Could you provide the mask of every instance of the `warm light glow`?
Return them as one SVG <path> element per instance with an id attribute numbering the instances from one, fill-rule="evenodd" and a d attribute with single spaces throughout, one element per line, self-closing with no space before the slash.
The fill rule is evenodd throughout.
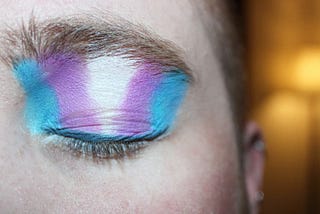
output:
<path id="1" fill-rule="evenodd" d="M 298 90 L 310 92 L 320 92 L 320 48 L 316 49 L 312 48 L 313 49 L 308 49 L 301 52 L 298 57 L 296 66 L 296 70 L 294 78 L 295 86 Z"/>

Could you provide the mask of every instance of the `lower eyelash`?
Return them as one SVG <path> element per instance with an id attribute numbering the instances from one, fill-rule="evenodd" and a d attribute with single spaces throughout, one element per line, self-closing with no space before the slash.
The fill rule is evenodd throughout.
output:
<path id="1" fill-rule="evenodd" d="M 108 159 L 119 159 L 125 157 L 130 157 L 137 154 L 139 151 L 149 145 L 152 141 L 159 140 L 164 137 L 167 129 L 160 132 L 142 136 L 138 137 L 137 136 L 113 138 L 107 137 L 94 140 L 89 140 L 82 137 L 90 134 L 83 133 L 82 135 L 78 133 L 72 134 L 72 132 L 61 132 L 58 130 L 47 130 L 48 137 L 45 139 L 45 143 L 52 143 L 70 151 L 74 154 L 78 156 L 84 156 L 93 158 Z"/>

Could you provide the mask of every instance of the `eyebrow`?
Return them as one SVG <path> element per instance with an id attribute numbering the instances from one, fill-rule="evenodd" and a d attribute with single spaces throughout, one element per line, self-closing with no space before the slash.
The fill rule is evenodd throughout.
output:
<path id="1" fill-rule="evenodd" d="M 183 51 L 173 43 L 163 39 L 155 33 L 149 31 L 143 26 L 138 24 L 134 24 L 122 18 L 113 15 L 105 14 L 99 14 L 99 17 L 93 15 L 83 14 L 65 18 L 54 18 L 39 22 L 32 14 L 31 17 L 27 23 L 23 22 L 17 29 L 8 27 L 4 30 L 0 32 L 0 61 L 9 66 L 13 66 L 22 60 L 31 58 L 41 60 L 41 57 L 48 57 L 55 54 L 76 54 L 88 60 L 97 58 L 103 56 L 119 56 L 130 59 L 136 63 L 156 63 L 170 67 L 176 67 L 182 70 L 190 76 L 190 80 L 192 80 L 192 76 L 189 68 L 183 59 Z"/>

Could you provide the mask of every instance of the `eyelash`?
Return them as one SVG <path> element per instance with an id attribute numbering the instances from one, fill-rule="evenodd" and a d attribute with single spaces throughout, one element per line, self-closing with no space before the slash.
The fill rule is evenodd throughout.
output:
<path id="1" fill-rule="evenodd" d="M 70 132 L 60 133 L 58 132 L 62 130 L 55 130 L 51 129 L 46 131 L 47 135 L 46 141 L 50 143 L 61 146 L 68 150 L 72 151 L 72 153 L 78 156 L 84 156 L 93 158 L 106 159 L 120 159 L 124 157 L 131 157 L 136 154 L 144 148 L 148 146 L 151 142 L 162 139 L 166 134 L 167 130 L 157 133 L 153 133 L 148 135 L 137 137 L 133 136 L 129 137 L 120 137 L 116 139 L 108 138 L 108 137 L 92 140 L 81 139 L 78 134 L 73 134 Z M 84 136 L 86 135 L 84 132 Z"/>

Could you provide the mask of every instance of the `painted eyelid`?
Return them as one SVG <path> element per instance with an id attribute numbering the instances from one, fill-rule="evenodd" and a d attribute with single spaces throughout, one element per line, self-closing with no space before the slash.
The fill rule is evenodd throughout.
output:
<path id="1" fill-rule="evenodd" d="M 131 111 L 124 112 L 122 116 L 118 117 L 118 120 L 125 119 L 124 125 L 119 131 L 118 135 L 110 136 L 101 135 L 83 132 L 75 132 L 67 128 L 52 130 L 49 132 L 58 134 L 63 136 L 81 139 L 88 141 L 98 142 L 101 141 L 122 141 L 131 142 L 141 140 L 152 140 L 170 131 L 170 125 L 173 121 L 176 111 L 180 104 L 185 92 L 188 80 L 190 79 L 180 71 L 171 67 L 171 69 L 162 74 L 167 77 L 163 79 L 162 83 L 157 86 L 157 91 L 152 93 L 153 98 L 153 102 L 156 105 L 151 106 L 151 111 L 149 113 L 152 117 L 143 121 L 148 126 L 148 130 L 138 132 L 134 129 L 135 133 L 128 133 L 128 130 L 132 130 L 132 126 L 140 125 L 143 115 L 134 113 Z M 132 93 L 123 105 L 129 106 L 135 110 L 140 108 L 135 105 L 140 105 L 144 102 L 142 93 L 146 92 L 139 90 L 139 85 L 135 84 L 131 84 L 136 86 L 130 89 L 137 92 L 133 97 Z M 171 99 L 167 98 L 168 93 L 172 95 Z M 136 77 L 131 79 L 136 80 Z M 139 74 L 138 77 L 142 77 Z M 166 111 L 163 109 L 169 109 Z M 128 109 L 129 107 L 123 109 Z"/>
<path id="2" fill-rule="evenodd" d="M 110 77 L 110 72 L 113 72 L 114 80 L 110 82 L 116 87 L 120 84 L 117 78 L 119 78 L 121 65 L 128 66 L 131 62 L 125 61 L 121 58 L 104 58 L 104 64 L 99 61 L 95 61 L 87 67 L 80 60 L 76 58 L 70 62 L 61 63 L 63 56 L 54 56 L 54 58 L 40 63 L 34 60 L 28 59 L 15 66 L 14 70 L 17 78 L 27 95 L 26 112 L 26 119 L 31 133 L 36 134 L 43 134 L 47 129 L 56 130 L 53 133 L 57 134 L 57 130 L 64 129 L 66 130 L 73 125 L 79 126 L 80 120 L 75 124 L 61 124 L 62 119 L 67 115 L 72 115 L 72 111 L 63 115 L 63 105 L 66 105 L 70 111 L 80 110 L 78 106 L 79 102 L 71 102 L 70 90 L 65 90 L 64 86 L 73 87 L 83 90 L 83 88 L 88 90 L 81 94 L 87 99 L 87 102 L 96 105 L 100 105 L 97 109 L 109 104 L 106 100 L 99 103 L 101 99 L 108 95 L 108 87 L 101 86 L 105 94 L 101 94 L 94 99 L 90 95 L 94 94 L 98 87 L 91 87 L 90 83 L 84 83 L 87 79 L 96 80 L 106 75 Z M 118 109 L 125 110 L 116 116 L 118 121 L 122 121 L 122 126 L 118 127 L 116 135 L 113 133 L 109 134 L 106 130 L 93 129 L 81 130 L 68 130 L 71 131 L 81 131 L 87 135 L 96 135 L 97 139 L 112 140 L 112 135 L 116 137 L 133 141 L 135 135 L 139 135 L 141 140 L 155 133 L 163 133 L 171 129 L 174 118 L 188 87 L 189 78 L 184 72 L 178 69 L 165 67 L 157 64 L 146 64 L 138 68 L 127 67 L 130 73 L 134 75 L 127 79 L 129 73 L 123 73 L 127 80 L 125 87 L 124 99 L 118 103 Z M 66 77 L 60 73 L 56 73 L 55 69 L 60 69 L 69 74 L 68 79 L 69 82 L 64 81 L 54 82 Z M 88 128 L 90 124 L 98 122 L 89 120 L 84 116 L 84 128 Z M 73 137 L 84 140 L 85 135 L 74 132 Z M 146 127 L 136 127 L 140 124 L 133 121 L 145 120 Z M 144 119 L 139 115 L 134 113 L 140 111 L 145 114 Z M 86 73 L 86 77 L 76 78 L 81 74 Z M 108 72 L 102 72 L 100 71 L 109 67 Z M 44 70 L 50 67 L 51 71 Z M 83 110 L 89 110 L 93 107 L 88 108 Z M 66 96 L 64 99 L 60 96 Z M 51 62 L 54 66 L 50 65 Z"/>

